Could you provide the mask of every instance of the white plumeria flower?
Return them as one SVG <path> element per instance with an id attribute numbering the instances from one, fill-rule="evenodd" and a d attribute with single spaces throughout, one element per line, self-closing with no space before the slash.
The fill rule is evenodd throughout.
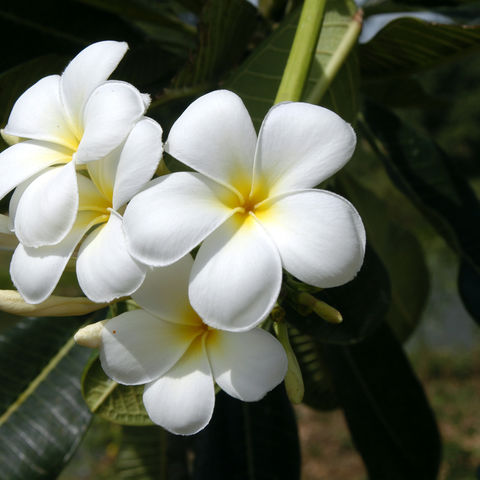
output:
<path id="1" fill-rule="evenodd" d="M 156 266 L 166 265 L 178 259 L 202 242 L 191 273 L 189 292 L 191 304 L 205 322 L 214 327 L 234 331 L 248 330 L 266 318 L 276 302 L 282 282 L 282 267 L 302 281 L 318 287 L 334 287 L 350 281 L 362 266 L 365 248 L 365 231 L 358 213 L 346 199 L 328 191 L 312 189 L 342 167 L 352 155 L 357 140 L 353 129 L 336 114 L 324 108 L 304 103 L 282 103 L 271 108 L 262 124 L 258 140 L 248 112 L 238 96 L 228 91 L 215 91 L 200 98 L 191 104 L 173 126 L 166 143 L 166 151 L 199 172 L 178 172 L 160 178 L 149 188 L 138 194 L 127 207 L 124 217 L 124 227 L 130 251 L 141 262 Z"/>
<path id="2" fill-rule="evenodd" d="M 125 42 L 105 41 L 91 45 L 78 54 L 66 68 L 62 75 L 51 75 L 40 80 L 21 95 L 14 105 L 7 124 L 3 132 L 4 138 L 20 137 L 23 141 L 16 143 L 0 153 L 0 199 L 21 183 L 54 165 L 64 165 L 52 174 L 39 175 L 19 202 L 14 226 L 16 235 L 25 246 L 34 247 L 56 244 L 66 236 L 74 224 L 78 206 L 78 192 L 76 168 L 105 156 L 123 142 L 137 121 L 143 116 L 150 100 L 130 84 L 118 81 L 106 81 L 124 55 L 128 47 Z"/>
<path id="3" fill-rule="evenodd" d="M 119 383 L 129 385 L 146 384 L 143 396 L 143 401 L 148 414 L 153 422 L 176 434 L 194 434 L 207 425 L 213 413 L 215 398 L 214 382 L 231 396 L 244 401 L 257 401 L 282 381 L 287 370 L 287 358 L 282 346 L 271 334 L 259 328 L 239 333 L 216 330 L 208 327 L 191 307 L 188 298 L 189 275 L 193 263 L 192 256 L 188 255 L 168 267 L 149 270 L 143 284 L 131 297 L 144 309 L 130 311 L 108 320 L 101 331 L 100 357 L 102 366 L 108 376 Z"/>
<path id="4" fill-rule="evenodd" d="M 87 232 L 96 226 L 87 236 L 81 245 L 76 263 L 76 269 L 80 287 L 89 299 L 96 302 L 106 302 L 132 293 L 143 282 L 146 267 L 131 257 L 127 250 L 122 229 L 122 219 L 119 213 L 130 199 L 135 194 L 152 178 L 162 154 L 162 129 L 154 120 L 144 116 L 134 127 L 125 141 L 111 153 L 101 160 L 89 162 L 86 167 L 91 179 L 81 174 L 76 173 L 79 195 L 79 201 L 74 224 L 65 237 L 58 244 L 34 248 L 20 244 L 15 251 L 10 266 L 11 279 L 26 302 L 35 304 L 44 301 L 52 292 L 75 249 Z M 57 177 L 62 167 L 51 167 L 34 180 L 25 182 L 16 189 L 10 203 L 10 216 L 16 220 L 20 203 L 30 189 L 36 189 L 31 195 L 40 194 L 42 186 L 39 181 L 49 184 L 52 177 Z"/>

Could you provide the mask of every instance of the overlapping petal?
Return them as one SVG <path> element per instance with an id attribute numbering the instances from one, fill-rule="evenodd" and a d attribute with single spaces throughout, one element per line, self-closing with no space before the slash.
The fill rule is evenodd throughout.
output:
<path id="1" fill-rule="evenodd" d="M 286 374 L 288 361 L 283 347 L 272 335 L 261 329 L 257 328 L 247 332 L 233 333 L 218 330 L 210 333 L 207 342 L 207 349 L 211 366 L 216 383 L 226 392 L 233 397 L 246 401 L 257 401 L 281 382 Z"/>
<path id="2" fill-rule="evenodd" d="M 122 314 L 109 320 L 102 330 L 102 343 L 100 351 L 100 358 L 102 366 L 107 375 L 119 383 L 130 385 L 144 384 L 156 379 L 172 368 L 183 355 L 198 334 L 198 329 L 186 326 L 182 326 L 166 322 L 142 310 L 134 310 Z"/>
<path id="3" fill-rule="evenodd" d="M 84 109 L 83 116 L 84 132 L 74 158 L 77 163 L 85 163 L 98 160 L 111 152 L 123 142 L 135 124 L 145 112 L 145 104 L 141 94 L 136 88 L 126 82 L 114 81 L 107 81 L 96 88 L 89 97 Z"/>
<path id="4" fill-rule="evenodd" d="M 335 113 L 325 108 L 305 103 L 294 102 L 279 104 L 273 107 L 264 119 L 259 136 L 255 160 L 255 182 L 266 182 L 270 191 L 270 196 L 289 191 L 314 187 L 342 168 L 352 155 L 356 144 L 356 136 L 351 126 Z"/>
<path id="5" fill-rule="evenodd" d="M 178 363 L 169 371 L 159 379 L 145 387 L 143 401 L 148 414 L 152 420 L 172 433 L 186 435 L 193 434 L 204 428 L 208 423 L 213 413 L 215 398 L 213 381 L 204 345 L 201 339 L 197 339 Z"/>
<path id="6" fill-rule="evenodd" d="M 144 281 L 139 289 L 132 294 L 132 298 L 143 308 L 155 315 L 163 319 L 173 323 L 185 324 L 197 326 L 201 325 L 201 321 L 193 310 L 189 302 L 188 295 L 188 286 L 190 273 L 193 263 L 193 259 L 189 254 L 169 266 L 150 269 L 148 270 Z"/>
<path id="7" fill-rule="evenodd" d="M 66 147 L 75 150 L 78 142 L 66 119 L 64 109 L 60 97 L 60 78 L 57 74 L 43 78 L 23 93 L 15 103 L 4 131 L 9 135 L 55 143 Z"/>
<path id="8" fill-rule="evenodd" d="M 279 293 L 282 280 L 282 268 L 279 254 L 275 245 L 259 224 L 250 216 L 244 221 L 238 218 L 231 218 L 204 241 L 196 257 L 192 270 L 189 291 L 190 302 L 204 322 L 213 327 L 233 331 L 245 331 L 257 325 L 271 312 Z"/>
<path id="9" fill-rule="evenodd" d="M 83 108 L 88 97 L 91 93 L 98 85 L 106 80 L 115 69 L 120 61 L 126 53 L 128 46 L 125 42 L 109 41 L 103 41 L 92 44 L 80 52 L 69 64 L 66 68 L 61 77 L 60 83 L 61 95 L 64 106 L 71 121 L 70 123 L 78 137 L 81 138 L 81 130 L 83 123 Z"/>
<path id="10" fill-rule="evenodd" d="M 86 296 L 91 300 L 99 303 L 112 301 L 113 299 L 132 294 L 142 283 L 145 277 L 146 266 L 139 263 L 130 256 L 127 250 L 122 228 L 122 219 L 116 214 L 112 213 L 107 223 L 100 226 L 89 235 L 82 244 L 78 255 L 76 268 L 79 284 Z"/>
<path id="11" fill-rule="evenodd" d="M 338 286 L 350 281 L 356 274 L 362 265 L 365 251 L 365 231 L 360 216 L 352 205 L 342 197 L 331 192 L 320 190 L 307 190 L 292 193 L 278 198 L 263 211 L 256 212 L 257 216 L 277 245 L 285 269 L 302 281 L 318 287 L 327 288 Z"/>
<path id="12" fill-rule="evenodd" d="M 229 190 L 197 173 L 180 172 L 164 176 L 152 182 L 150 187 L 136 195 L 130 202 L 124 214 L 124 229 L 131 254 L 140 261 L 146 264 L 156 266 L 168 265 L 184 256 L 227 219 L 231 216 L 233 211 L 227 204 L 234 196 Z M 220 198 L 226 200 L 225 204 Z"/>
<path id="13" fill-rule="evenodd" d="M 71 162 L 63 166 L 50 169 L 40 175 L 28 185 L 18 202 L 15 217 L 15 232 L 20 241 L 27 247 L 36 247 L 55 244 L 62 240 L 71 229 L 77 215 L 78 203 L 78 189 L 74 163 Z"/>
<path id="14" fill-rule="evenodd" d="M 165 149 L 168 153 L 206 176 L 225 185 L 249 184 L 251 179 L 256 140 L 256 134 L 248 112 L 239 97 L 233 93 L 225 90 L 218 90 L 205 95 L 199 98 L 188 107 L 171 128 Z"/>
<path id="15" fill-rule="evenodd" d="M 52 165 L 66 163 L 71 160 L 72 152 L 68 149 L 59 145 L 31 140 L 29 140 L 13 145 L 0 153 L 0 198 L 2 198 L 10 191 L 18 185 L 42 170 Z"/>
<path id="16" fill-rule="evenodd" d="M 10 266 L 10 274 L 13 282 L 19 292 L 28 303 L 37 304 L 49 297 L 57 284 L 73 251 L 83 236 L 93 224 L 95 218 L 95 214 L 83 212 L 78 215 L 77 220 L 68 235 L 59 243 L 53 246 L 30 248 L 19 244 L 13 255 Z"/>

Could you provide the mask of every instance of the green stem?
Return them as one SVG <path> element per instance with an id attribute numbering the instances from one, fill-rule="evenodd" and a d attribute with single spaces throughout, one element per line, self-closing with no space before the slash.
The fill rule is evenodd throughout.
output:
<path id="1" fill-rule="evenodd" d="M 173 89 L 166 89 L 163 94 L 153 100 L 149 106 L 149 110 L 153 110 L 166 104 L 171 101 L 183 98 L 187 98 L 193 96 L 197 96 L 201 94 L 205 93 L 211 89 L 211 84 L 203 84 L 190 87 L 185 87 Z"/>
<path id="2" fill-rule="evenodd" d="M 363 18 L 363 10 L 358 10 L 349 25 L 340 43 L 326 66 L 320 79 L 316 84 L 305 101 L 314 104 L 319 104 L 321 99 L 328 89 L 330 85 L 348 56 L 356 42 L 361 30 Z"/>
<path id="3" fill-rule="evenodd" d="M 317 43 L 321 28 L 324 12 L 326 0 L 305 0 L 290 53 L 288 59 L 277 94 L 275 101 L 277 103 L 284 101 L 296 101 L 300 100 L 304 86 Z"/>

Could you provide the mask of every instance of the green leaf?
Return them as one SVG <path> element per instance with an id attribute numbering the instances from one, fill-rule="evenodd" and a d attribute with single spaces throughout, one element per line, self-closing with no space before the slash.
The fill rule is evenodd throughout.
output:
<path id="1" fill-rule="evenodd" d="M 68 58 L 56 55 L 48 55 L 24 63 L 0 74 L 0 128 L 3 128 L 6 124 L 12 108 L 18 97 L 27 89 L 43 77 L 52 74 L 57 74 L 63 70 L 68 62 Z"/>
<path id="2" fill-rule="evenodd" d="M 200 480 L 206 479 L 213 480 L 237 479 L 248 480 L 295 480 L 300 478 L 300 455 L 295 416 L 282 384 L 257 402 L 247 403 L 233 398 L 222 392 L 217 395 L 214 413 L 209 425 L 195 437 L 194 449 L 195 453 L 194 473 L 193 478 Z"/>
<path id="3" fill-rule="evenodd" d="M 418 324 L 425 306 L 429 290 L 429 275 L 423 251 L 417 239 L 397 222 L 386 203 L 347 174 L 343 172 L 336 178 L 342 187 L 342 193 L 350 199 L 359 212 L 366 228 L 369 242 L 378 254 L 386 268 L 390 279 L 391 289 L 391 302 L 386 318 L 400 341 L 406 340 Z M 401 204 L 396 206 L 401 209 Z"/>
<path id="4" fill-rule="evenodd" d="M 286 300 L 281 305 L 285 309 L 287 322 L 296 327 L 301 333 L 310 335 L 318 342 L 341 344 L 351 344 L 359 342 L 373 333 L 383 321 L 390 303 L 389 279 L 384 267 L 375 252 L 368 245 L 367 248 L 364 263 L 360 271 L 354 279 L 343 286 L 323 290 L 314 296 L 340 311 L 344 321 L 339 324 L 328 323 L 313 313 L 301 314 L 295 300 L 296 293 L 293 289 L 288 291 Z"/>
<path id="5" fill-rule="evenodd" d="M 372 145 L 385 165 L 388 173 L 396 185 L 417 207 L 454 249 L 479 270 L 480 268 L 480 230 L 471 227 L 480 223 L 480 205 L 468 182 L 454 171 L 450 160 L 429 137 L 424 136 L 402 121 L 392 113 L 379 106 L 368 104 L 365 117 L 371 129 L 366 131 Z"/>
<path id="6" fill-rule="evenodd" d="M 480 48 L 480 27 L 476 26 L 452 25 L 443 25 L 414 18 L 403 17 L 388 23 L 373 39 L 359 47 L 360 62 L 362 74 L 367 78 L 376 79 L 382 77 L 413 73 L 436 65 L 447 60 L 476 51 Z"/>
<path id="7" fill-rule="evenodd" d="M 474 320 L 480 325 L 480 273 L 466 261 L 461 261 L 458 277 L 458 288 L 460 296 L 466 309 Z"/>
<path id="8" fill-rule="evenodd" d="M 296 10 L 282 21 L 278 28 L 261 44 L 254 51 L 225 84 L 225 88 L 229 89 L 237 93 L 243 100 L 252 117 L 254 124 L 258 129 L 268 110 L 273 104 L 285 66 L 298 22 L 299 10 Z M 326 3 L 324 20 L 315 55 L 303 97 L 307 99 L 312 89 L 321 78 L 322 72 L 328 69 L 333 56 L 347 33 L 355 8 L 353 1 L 347 0 L 337 1 L 331 0 Z M 356 81 L 355 64 L 353 63 L 342 72 L 338 91 L 333 94 L 336 99 L 343 97 L 346 88 L 351 93 L 356 94 L 356 86 L 347 87 L 351 83 Z M 351 112 L 356 102 L 355 96 L 352 105 L 346 111 L 345 115 L 350 118 L 354 117 Z M 338 85 L 335 80 L 330 87 L 333 92 Z M 325 104 L 332 105 L 332 99 L 326 99 Z"/>
<path id="9" fill-rule="evenodd" d="M 177 76 L 174 82 L 175 88 L 203 84 L 216 80 L 226 71 L 238 62 L 245 51 L 249 40 L 257 23 L 256 9 L 250 4 L 243 0 L 207 0 L 201 14 L 198 30 L 198 49 L 192 60 Z"/>
<path id="10" fill-rule="evenodd" d="M 81 395 L 80 377 L 90 350 L 75 345 L 71 335 L 85 322 L 85 318 L 25 318 L 0 335 L 0 362 L 2 366 L 0 373 L 0 463 L 2 467 L 2 477 L 11 480 L 31 480 L 55 478 L 73 454 L 88 426 L 91 416 Z"/>
<path id="11" fill-rule="evenodd" d="M 82 393 L 91 412 L 99 415 L 103 418 L 115 423 L 124 425 L 137 426 L 151 425 L 153 424 L 144 408 L 142 399 L 144 386 L 127 386 L 121 385 L 110 379 L 103 371 L 98 356 L 93 357 L 85 368 L 82 379 Z"/>
<path id="12" fill-rule="evenodd" d="M 366 465 L 370 480 L 436 480 L 438 471 L 441 453 L 440 438 L 434 417 L 421 385 L 417 379 L 400 345 L 386 323 L 376 333 L 361 343 L 353 346 L 336 347 L 331 345 L 325 346 L 325 359 L 331 374 L 338 398 L 343 408 L 354 442 Z"/>
<path id="13" fill-rule="evenodd" d="M 187 451 L 187 444 L 186 437 L 174 435 L 157 426 L 143 427 L 130 427 L 124 426 L 122 430 L 122 437 L 121 444 L 115 467 L 115 478 L 119 480 L 156 480 L 183 479 L 188 478 Z"/>
<path id="14" fill-rule="evenodd" d="M 318 410 L 330 410 L 336 408 L 338 405 L 328 371 L 325 367 L 322 352 L 322 344 L 310 335 L 302 334 L 295 327 L 289 326 L 289 336 L 292 347 L 300 367 L 304 383 L 305 391 L 303 402 L 309 406 Z"/>

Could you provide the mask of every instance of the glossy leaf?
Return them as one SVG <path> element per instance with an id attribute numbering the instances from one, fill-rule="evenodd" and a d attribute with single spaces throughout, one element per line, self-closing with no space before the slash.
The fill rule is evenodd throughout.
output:
<path id="1" fill-rule="evenodd" d="M 89 362 L 84 371 L 82 379 L 82 393 L 91 412 L 95 413 L 112 422 L 124 425 L 136 426 L 153 425 L 147 414 L 143 405 L 143 386 L 127 386 L 121 385 L 110 379 L 103 371 L 98 355 Z"/>
<path id="2" fill-rule="evenodd" d="M 362 73 L 369 78 L 377 78 L 383 76 L 396 76 L 402 74 L 409 74 L 435 65 L 446 60 L 480 49 L 480 27 L 457 25 L 444 25 L 413 18 L 403 17 L 388 23 L 373 39 L 359 47 L 360 62 Z"/>
<path id="3" fill-rule="evenodd" d="M 325 367 L 322 352 L 322 344 L 314 339 L 311 335 L 301 334 L 299 330 L 293 327 L 289 327 L 289 336 L 291 345 L 300 367 L 304 383 L 305 391 L 303 402 L 309 406 L 318 410 L 330 410 L 336 408 L 338 404 L 329 375 L 328 371 Z"/>
<path id="4" fill-rule="evenodd" d="M 400 345 L 385 323 L 376 333 L 358 345 L 340 347 L 331 345 L 325 347 L 325 357 L 339 401 L 343 408 L 354 442 L 364 461 L 368 471 L 370 480 L 403 480 L 407 478 L 414 480 L 436 480 L 438 472 L 441 454 L 440 439 L 434 417 L 421 385 L 415 375 Z"/>
<path id="5" fill-rule="evenodd" d="M 24 318 L 0 336 L 0 362 L 2 366 L 0 373 L 0 463 L 2 467 L 2 477 L 11 480 L 30 480 L 55 478 L 73 454 L 88 426 L 91 415 L 81 395 L 80 378 L 84 365 L 90 353 L 87 349 L 75 345 L 72 335 L 85 322 L 84 318 Z"/>
<path id="6" fill-rule="evenodd" d="M 430 138 L 422 135 L 411 127 L 405 124 L 391 112 L 377 105 L 369 104 L 365 115 L 370 129 L 370 139 L 377 153 L 385 164 L 388 173 L 396 185 L 419 209 L 451 246 L 476 268 L 480 270 L 480 230 L 471 227 L 480 223 L 480 204 L 465 179 L 456 173 L 451 166 L 451 161 Z"/>
<path id="7" fill-rule="evenodd" d="M 343 322 L 339 324 L 328 323 L 314 313 L 301 314 L 302 309 L 295 303 L 295 290 L 289 290 L 286 299 L 282 305 L 285 309 L 287 321 L 302 333 L 312 336 L 316 341 L 337 344 L 346 345 L 359 342 L 373 333 L 383 321 L 390 304 L 390 298 L 389 279 L 384 267 L 375 252 L 367 246 L 365 261 L 360 271 L 352 281 L 342 286 L 321 291 L 314 295 L 339 311 L 343 318 Z"/>
<path id="8" fill-rule="evenodd" d="M 337 178 L 337 182 L 341 185 L 342 191 L 352 202 L 359 212 L 366 228 L 368 241 L 378 254 L 388 272 L 391 286 L 391 302 L 386 318 L 398 338 L 402 342 L 408 338 L 420 321 L 427 299 L 430 281 L 424 253 L 416 237 L 400 225 L 395 219 L 386 203 L 346 173 L 342 173 Z"/>
<path id="9" fill-rule="evenodd" d="M 124 426 L 122 432 L 122 438 L 119 452 L 115 466 L 115 478 L 121 480 L 189 480 L 187 461 L 187 438 L 171 434 L 157 426 L 143 427 L 130 427 Z"/>
<path id="10" fill-rule="evenodd" d="M 298 9 L 284 19 L 276 30 L 258 47 L 226 82 L 225 88 L 232 90 L 242 97 L 253 119 L 255 126 L 259 127 L 267 111 L 273 104 L 275 97 L 285 66 L 296 29 L 299 16 Z M 307 82 L 305 95 L 308 95 L 331 59 L 347 30 L 355 8 L 353 2 L 347 0 L 337 1 L 329 0 L 326 5 L 323 24 L 311 70 Z M 354 79 L 353 70 L 341 73 L 348 76 L 342 80 L 341 90 L 345 90 L 345 80 L 348 86 L 349 79 Z M 352 87 L 350 91 L 356 96 L 356 88 Z M 331 91 L 335 89 L 336 81 L 330 86 Z M 335 95 L 339 98 L 343 95 L 339 92 Z M 326 103 L 333 100 L 325 99 Z M 353 110 L 351 105 L 348 110 Z M 351 64 L 350 69 L 355 68 Z"/>
<path id="11" fill-rule="evenodd" d="M 194 480 L 227 480 L 295 480 L 300 478 L 300 456 L 295 416 L 282 384 L 257 402 L 247 403 L 233 398 L 222 392 L 217 395 L 213 418 L 205 429 L 195 436 Z"/>

